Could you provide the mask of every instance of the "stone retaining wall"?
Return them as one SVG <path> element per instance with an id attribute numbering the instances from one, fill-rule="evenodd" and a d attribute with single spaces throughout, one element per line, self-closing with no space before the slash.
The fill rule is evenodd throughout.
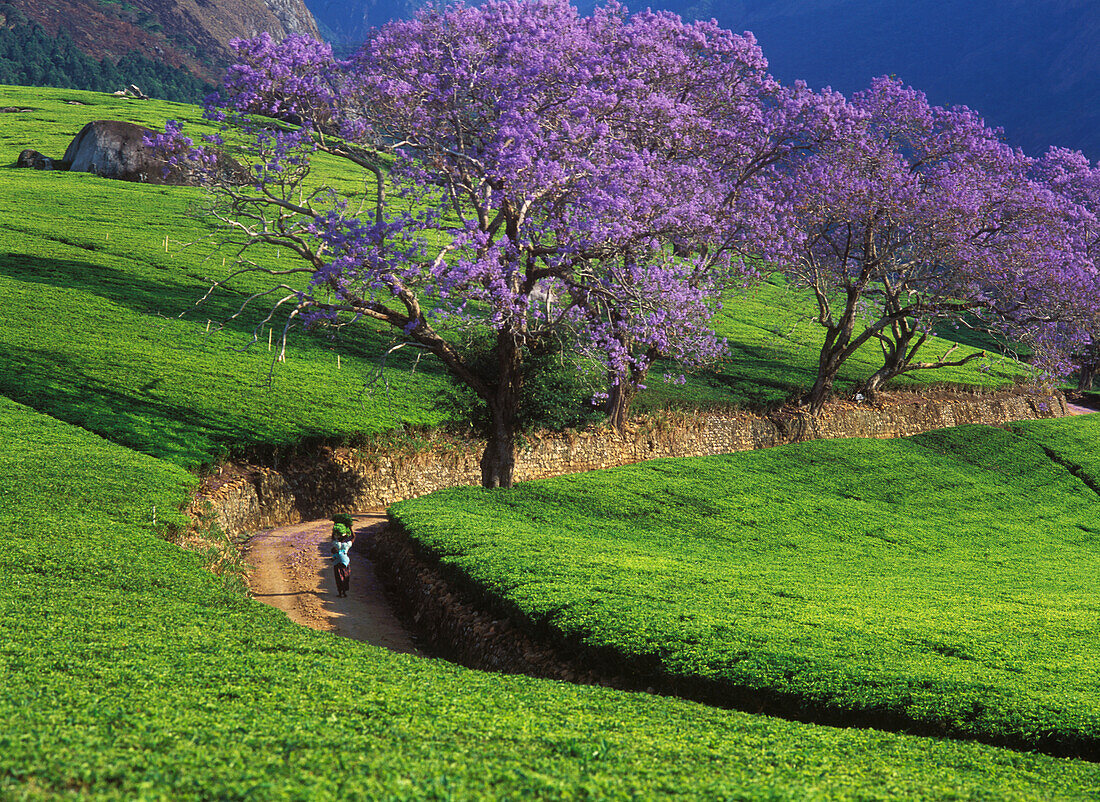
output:
<path id="1" fill-rule="evenodd" d="M 816 417 L 795 411 L 783 411 L 766 417 L 743 412 L 675 415 L 631 422 L 623 434 L 607 428 L 532 436 L 518 449 L 515 479 L 519 481 L 617 466 L 654 458 L 699 456 L 735 452 L 814 439 L 858 437 L 892 438 L 968 423 L 998 425 L 1015 420 L 1065 416 L 1067 412 L 1065 397 L 1016 391 L 990 395 L 960 395 L 933 400 L 913 394 L 893 394 L 887 402 L 871 406 L 848 403 L 832 404 Z M 279 468 L 251 465 L 228 466 L 228 473 L 209 478 L 197 503 L 209 502 L 219 524 L 233 534 L 379 507 L 448 487 L 480 483 L 481 440 L 457 440 L 440 435 L 432 438 L 419 450 L 406 452 L 377 450 L 327 449 Z"/>

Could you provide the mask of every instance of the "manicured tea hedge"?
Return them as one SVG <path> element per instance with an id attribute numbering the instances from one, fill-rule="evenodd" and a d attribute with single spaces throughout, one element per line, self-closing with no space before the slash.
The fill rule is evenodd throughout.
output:
<path id="1" fill-rule="evenodd" d="M 1027 437 L 990 427 L 961 427 L 894 441 L 857 440 L 808 443 L 723 457 L 660 461 L 525 484 L 501 493 L 465 487 L 398 504 L 390 511 L 416 541 L 438 556 L 450 571 L 558 636 L 699 688 L 726 687 L 731 700 L 749 690 L 783 709 L 805 709 L 830 720 L 875 721 L 1026 747 L 1100 756 L 1100 645 L 1093 636 L 1100 611 L 1100 496 L 1064 466 L 1070 461 L 1095 467 L 1100 459 L 1100 415 L 1080 419 L 1020 424 Z"/>
<path id="2" fill-rule="evenodd" d="M 975 799 L 1082 799 L 1100 795 L 1100 768 L 1096 764 L 1018 753 L 974 744 L 816 726 L 715 709 L 684 701 L 461 669 L 447 663 L 404 656 L 292 625 L 282 613 L 242 597 L 201 568 L 195 555 L 164 542 L 152 525 L 152 506 L 156 504 L 158 525 L 183 523 L 177 510 L 194 481 L 179 469 L 0 398 L 0 417 L 7 444 L 0 451 L 0 758 L 0 799 L 491 799 L 512 798 L 857 799 L 932 798 Z"/>

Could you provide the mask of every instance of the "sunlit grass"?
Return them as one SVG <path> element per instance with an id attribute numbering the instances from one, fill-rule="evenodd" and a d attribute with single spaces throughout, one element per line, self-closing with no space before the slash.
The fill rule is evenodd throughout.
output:
<path id="1" fill-rule="evenodd" d="M 790 700 L 802 708 L 910 720 L 933 731 L 1045 748 L 1070 743 L 1077 752 L 1095 754 L 1100 743 L 1100 652 L 1089 634 L 1100 611 L 1094 577 L 1100 569 L 1100 496 L 1066 466 L 1099 466 L 1100 418 L 1027 423 L 1019 435 L 988 427 L 959 427 L 899 441 L 857 440 L 808 443 L 722 457 L 654 461 L 618 469 L 528 483 L 500 493 L 462 487 L 396 505 L 391 511 L 411 535 L 462 577 L 538 624 L 598 652 L 609 650 L 667 677 L 727 687 L 731 701 L 745 688 Z"/>
<path id="2" fill-rule="evenodd" d="M 1097 764 L 1018 753 L 985 746 L 857 729 L 847 731 L 716 709 L 684 701 L 462 669 L 443 662 L 413 658 L 293 625 L 282 613 L 240 596 L 202 568 L 197 557 L 161 540 L 152 520 L 155 505 L 159 527 L 185 522 L 178 511 L 194 481 L 186 472 L 0 398 L 0 414 L 8 444 L 0 453 L 0 712 L 0 798 L 227 799 L 377 798 L 411 799 L 592 798 L 885 799 L 914 798 L 1081 799 L 1100 795 L 1100 769 Z"/>

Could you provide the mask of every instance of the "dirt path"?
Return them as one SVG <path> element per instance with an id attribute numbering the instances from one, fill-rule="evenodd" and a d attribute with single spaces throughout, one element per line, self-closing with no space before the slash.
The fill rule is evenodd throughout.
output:
<path id="1" fill-rule="evenodd" d="M 253 596 L 263 602 L 286 612 L 293 622 L 405 653 L 419 653 L 411 637 L 394 616 L 370 560 L 356 551 L 352 552 L 350 592 L 346 598 L 339 598 L 336 593 L 329 548 L 332 523 L 329 519 L 302 523 L 262 532 L 250 540 L 244 558 L 253 567 L 246 578 Z M 369 538 L 386 520 L 382 510 L 354 516 L 356 538 Z"/>
<path id="2" fill-rule="evenodd" d="M 410 634 L 399 623 L 376 575 L 372 562 L 362 553 L 353 550 L 351 590 L 347 598 L 337 598 L 332 572 L 329 545 L 332 522 L 326 519 L 287 526 L 259 533 L 249 542 L 244 557 L 252 567 L 246 579 L 255 598 L 285 612 L 293 622 L 405 653 L 421 654 Z M 386 521 L 384 511 L 379 510 L 353 516 L 357 538 L 371 538 Z M 1071 415 L 1091 414 L 1098 410 L 1067 403 Z"/>

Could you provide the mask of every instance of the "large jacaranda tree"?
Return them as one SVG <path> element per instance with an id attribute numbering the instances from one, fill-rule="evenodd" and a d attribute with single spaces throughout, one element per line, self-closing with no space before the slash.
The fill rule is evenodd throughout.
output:
<path id="1" fill-rule="evenodd" d="M 1068 308 L 1063 295 L 1088 285 L 1088 268 L 1066 228 L 1066 201 L 1029 176 L 1034 160 L 1002 143 L 976 113 L 964 107 L 944 108 L 930 105 L 923 94 L 884 77 L 844 103 L 832 104 L 834 134 L 814 149 L 797 153 L 769 187 L 782 221 L 760 242 L 763 252 L 797 284 L 812 289 L 818 304 L 816 320 L 825 330 L 816 379 L 803 401 L 815 411 L 827 400 L 842 364 L 867 343 L 880 345 L 883 365 L 858 388 L 871 395 L 887 380 L 907 372 L 961 364 L 980 356 L 976 353 L 953 361 L 949 352 L 924 363 L 916 359 L 936 325 L 980 322 L 1016 335 L 1047 326 Z"/>
<path id="2" fill-rule="evenodd" d="M 479 7 L 450 6 L 382 27 L 349 61 L 336 61 L 328 47 L 299 37 L 276 43 L 266 36 L 235 43 L 237 59 L 209 113 L 247 137 L 254 180 L 218 188 L 216 213 L 240 244 L 279 243 L 299 254 L 302 263 L 285 271 L 308 273 L 308 288 L 288 290 L 281 302 L 292 318 L 314 325 L 341 325 L 364 316 L 391 325 L 404 339 L 431 352 L 485 403 L 490 423 L 481 474 L 486 487 L 511 485 L 525 355 L 542 339 L 569 330 L 569 339 L 606 367 L 612 420 L 621 423 L 633 392 L 658 356 L 699 363 L 717 356 L 724 345 L 708 326 L 745 238 L 742 216 L 758 204 L 761 177 L 788 151 L 804 145 L 796 131 L 810 92 L 782 89 L 766 73 L 766 62 L 751 35 L 737 36 L 710 23 L 686 23 L 664 12 L 632 15 L 613 2 L 584 18 L 564 0 L 491 0 Z M 319 150 L 331 154 L 368 179 L 359 199 L 318 184 L 310 173 L 310 157 Z M 490 334 L 495 370 L 476 370 L 459 333 L 473 328 Z M 169 153 L 181 143 L 168 134 L 157 143 Z"/>
<path id="3" fill-rule="evenodd" d="M 880 344 L 884 363 L 861 387 L 868 394 L 896 375 L 975 359 L 916 361 L 936 325 L 979 321 L 1057 352 L 1082 339 L 1082 298 L 1097 296 L 1088 226 L 1095 222 L 1082 168 L 1032 160 L 1007 146 L 968 108 L 938 108 L 896 80 L 880 79 L 852 98 L 775 83 L 753 38 L 659 12 L 630 15 L 613 1 L 584 18 L 564 0 L 491 0 L 479 7 L 427 8 L 415 20 L 384 25 L 350 60 L 336 60 L 328 46 L 297 36 L 278 43 L 266 35 L 234 43 L 238 60 L 208 108 L 249 156 L 249 181 L 213 170 L 217 216 L 232 243 L 283 245 L 301 257 L 296 265 L 270 275 L 306 274 L 301 282 L 273 283 L 264 296 L 283 290 L 265 324 L 283 309 L 289 323 L 338 327 L 366 317 L 393 327 L 399 342 L 428 350 L 484 403 L 489 423 L 481 476 L 486 486 L 510 485 L 528 357 L 552 341 L 566 343 L 605 368 L 611 420 L 621 427 L 633 396 L 658 357 L 692 364 L 716 357 L 724 347 L 708 324 L 731 280 L 765 264 L 813 291 L 825 333 L 815 383 L 804 399 L 814 411 L 827 400 L 841 365 L 869 341 Z M 172 125 L 155 143 L 169 159 L 213 160 Z M 315 153 L 326 152 L 346 168 L 331 187 L 310 172 Z M 492 344 L 489 370 L 480 343 Z"/>

